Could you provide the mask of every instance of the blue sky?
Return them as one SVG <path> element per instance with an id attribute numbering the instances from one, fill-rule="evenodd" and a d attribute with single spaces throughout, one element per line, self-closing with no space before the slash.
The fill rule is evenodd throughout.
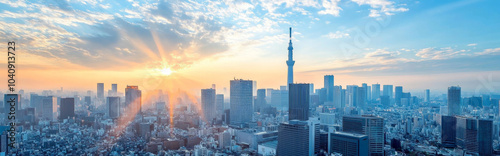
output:
<path id="1" fill-rule="evenodd" d="M 336 74 L 336 84 L 345 85 L 367 83 L 375 83 L 401 85 L 419 91 L 428 88 L 441 91 L 452 85 L 461 85 L 466 90 L 473 92 L 485 86 L 497 86 L 496 81 L 500 75 L 498 61 L 500 57 L 500 18 L 499 1 L 474 0 L 466 1 L 438 0 L 421 1 L 359 0 L 335 0 L 219 1 L 104 1 L 100 0 L 84 1 L 17 1 L 0 0 L 0 39 L 3 43 L 13 39 L 18 42 L 25 61 L 21 64 L 26 76 L 22 77 L 25 87 L 33 86 L 37 89 L 58 86 L 68 86 L 76 88 L 95 85 L 96 81 L 114 82 L 125 77 L 131 78 L 119 82 L 140 84 L 142 80 L 137 74 L 155 75 L 156 69 L 169 68 L 175 73 L 194 80 L 204 87 L 214 83 L 228 88 L 228 81 L 234 77 L 257 80 L 260 88 L 277 88 L 286 82 L 286 61 L 288 38 L 288 27 L 293 27 L 293 35 L 296 81 L 315 83 L 317 88 L 322 85 L 322 75 Z M 61 78 L 53 78 L 44 75 L 51 72 L 61 73 Z M 76 85 L 62 79 L 81 79 L 83 83 Z M 68 73 L 64 71 L 83 71 L 78 73 Z M 481 80 L 493 77 L 486 83 Z M 81 76 L 89 74 L 97 75 L 90 77 Z M 500 92 L 495 88 L 487 91 Z"/>

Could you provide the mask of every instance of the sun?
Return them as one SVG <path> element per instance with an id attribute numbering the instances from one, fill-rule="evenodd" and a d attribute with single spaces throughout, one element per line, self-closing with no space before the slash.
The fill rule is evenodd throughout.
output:
<path id="1" fill-rule="evenodd" d="M 168 76 L 172 74 L 174 72 L 170 69 L 172 68 L 161 68 L 163 69 L 159 69 L 159 73 L 162 75 Z"/>

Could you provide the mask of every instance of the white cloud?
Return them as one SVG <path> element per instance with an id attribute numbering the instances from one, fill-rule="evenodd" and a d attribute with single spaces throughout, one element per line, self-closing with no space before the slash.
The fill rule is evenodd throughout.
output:
<path id="1" fill-rule="evenodd" d="M 478 44 L 474 43 L 470 43 L 472 44 L 468 44 L 467 46 L 476 46 Z"/>
<path id="2" fill-rule="evenodd" d="M 349 34 L 344 32 L 336 31 L 335 33 L 331 32 L 325 35 L 322 36 L 325 37 L 332 39 L 347 38 L 351 37 L 350 36 Z"/>
<path id="3" fill-rule="evenodd" d="M 335 16 L 339 16 L 340 10 L 342 10 L 343 9 L 338 6 L 338 2 L 340 2 L 340 0 L 323 0 L 322 4 L 322 8 L 323 6 L 324 10 L 319 11 L 318 14 L 322 14 L 324 15 L 329 14 Z"/>
<path id="4" fill-rule="evenodd" d="M 395 6 L 394 2 L 386 0 L 351 0 L 354 2 L 358 4 L 359 5 L 368 5 L 371 7 L 369 16 L 372 17 L 378 17 L 382 15 L 380 14 L 390 15 L 394 15 L 394 13 L 399 12 L 405 12 L 409 10 L 408 8 L 400 7 Z"/>
<path id="5" fill-rule="evenodd" d="M 417 52 L 416 56 L 427 59 L 435 59 L 433 60 L 440 59 L 445 59 L 450 58 L 455 56 L 464 54 L 468 50 L 455 50 L 450 47 L 446 47 L 448 48 L 442 48 L 438 49 L 432 48 L 426 48 L 422 49 Z"/>
<path id="6" fill-rule="evenodd" d="M 494 48 L 492 49 L 486 49 L 482 52 L 475 53 L 475 54 L 480 55 L 486 55 L 495 54 L 499 54 L 500 52 L 500 48 Z"/>

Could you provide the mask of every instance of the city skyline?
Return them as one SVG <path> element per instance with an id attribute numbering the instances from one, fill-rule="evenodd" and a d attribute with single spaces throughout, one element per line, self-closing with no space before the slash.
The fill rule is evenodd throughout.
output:
<path id="1" fill-rule="evenodd" d="M 122 88 L 127 85 L 137 85 L 145 91 L 166 87 L 173 91 L 183 85 L 189 93 L 216 83 L 219 89 L 229 88 L 229 81 L 233 77 L 258 81 L 257 88 L 278 88 L 283 85 L 287 77 L 285 60 L 287 55 L 288 27 L 293 27 L 294 57 L 295 63 L 294 82 L 317 84 L 316 88 L 322 87 L 323 75 L 335 75 L 335 84 L 345 86 L 360 83 L 405 86 L 405 91 L 420 92 L 430 88 L 431 93 L 446 93 L 446 87 L 460 85 L 464 93 L 481 91 L 477 95 L 487 92 L 499 93 L 498 83 L 493 79 L 500 76 L 495 62 L 500 51 L 496 28 L 500 24 L 494 17 L 499 14 L 483 8 L 495 6 L 496 1 L 451 1 L 425 2 L 355 1 L 311 1 L 294 3 L 242 2 L 232 2 L 225 4 L 214 2 L 203 2 L 208 8 L 203 8 L 196 2 L 133 2 L 113 3 L 69 2 L 61 1 L 44 4 L 25 2 L 0 2 L 0 12 L 2 40 L 19 40 L 18 90 L 54 90 L 63 87 L 68 90 L 86 91 L 95 89 L 95 83 L 104 82 L 106 91 L 112 82 Z M 381 30 L 372 35 L 364 28 L 372 26 Z M 358 30 L 368 36 L 367 42 L 361 42 L 359 35 Z M 150 83 L 159 83 L 158 88 L 151 87 Z M 233 12 L 248 12 L 238 16 Z M 461 20 L 452 20 L 458 15 Z M 234 9 L 223 9 L 230 6 Z M 478 27 L 473 29 L 469 24 Z"/>

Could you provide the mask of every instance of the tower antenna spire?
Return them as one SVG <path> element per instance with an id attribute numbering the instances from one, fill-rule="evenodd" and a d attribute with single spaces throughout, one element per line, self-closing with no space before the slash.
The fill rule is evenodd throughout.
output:
<path id="1" fill-rule="evenodd" d="M 290 27 L 290 35 L 289 33 L 290 37 L 290 41 L 291 40 L 292 34 L 292 27 Z"/>

